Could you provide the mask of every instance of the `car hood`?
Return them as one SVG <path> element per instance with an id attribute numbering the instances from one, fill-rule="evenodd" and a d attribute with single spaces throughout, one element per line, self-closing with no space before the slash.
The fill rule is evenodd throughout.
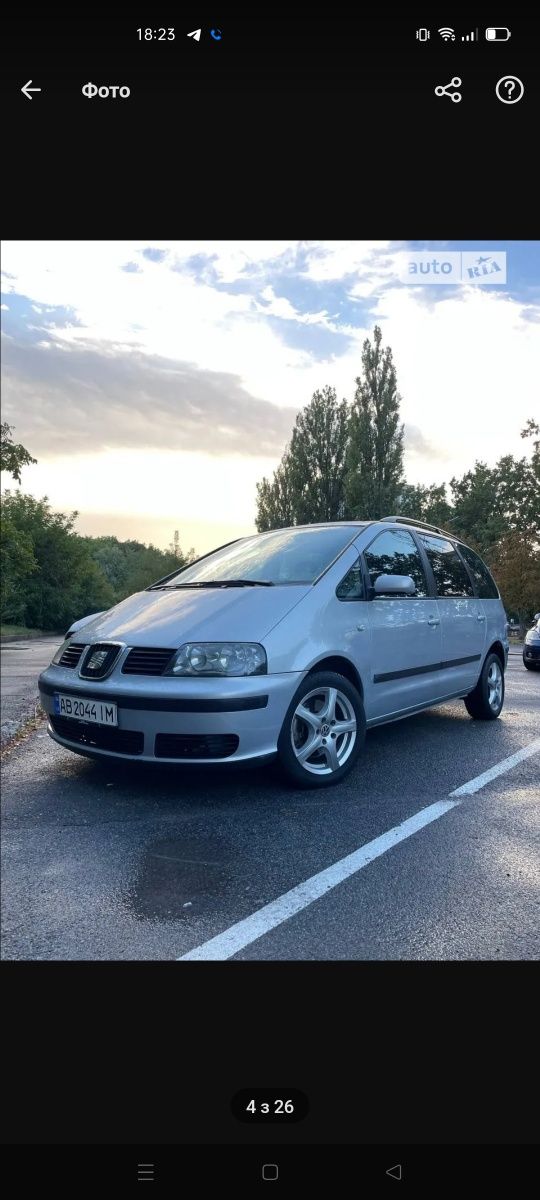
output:
<path id="1" fill-rule="evenodd" d="M 134 594 L 103 614 L 91 619 L 81 631 L 81 639 L 89 642 L 118 640 L 132 646 L 150 646 L 166 648 L 177 648 L 187 641 L 213 641 L 230 640 L 259 642 L 311 589 L 311 585 L 277 585 L 273 587 L 251 587 L 145 591 Z"/>

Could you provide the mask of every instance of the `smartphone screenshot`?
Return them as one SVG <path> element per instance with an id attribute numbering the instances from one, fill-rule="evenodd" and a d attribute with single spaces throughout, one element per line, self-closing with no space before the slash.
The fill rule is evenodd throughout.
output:
<path id="1" fill-rule="evenodd" d="M 62 1193 L 82 1185 L 128 1195 L 144 1181 L 168 1195 L 207 1190 L 298 1195 L 315 1187 L 355 1195 L 460 1187 L 526 1190 L 534 1181 L 536 1122 L 540 762 L 540 244 L 537 194 L 538 22 L 521 7 L 222 8 L 138 7 L 12 10 L 3 19 L 3 124 L 1 512 L 2 969 L 5 1021 L 3 1154 L 19 1185 L 34 1189 L 49 1176 Z"/>

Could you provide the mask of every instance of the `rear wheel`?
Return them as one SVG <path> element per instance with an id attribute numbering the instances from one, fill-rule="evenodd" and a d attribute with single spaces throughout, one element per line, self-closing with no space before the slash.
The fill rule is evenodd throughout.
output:
<path id="1" fill-rule="evenodd" d="M 278 754 L 282 766 L 291 781 L 303 787 L 318 788 L 330 786 L 341 781 L 357 762 L 364 741 L 366 724 L 363 704 L 358 690 L 344 677 L 335 672 L 322 670 L 307 676 L 295 693 L 285 717 L 278 741 Z"/>
<path id="2" fill-rule="evenodd" d="M 479 680 L 474 690 L 464 698 L 465 705 L 471 717 L 478 719 L 493 720 L 499 716 L 504 702 L 504 676 L 502 664 L 498 655 L 493 652 L 486 657 Z"/>

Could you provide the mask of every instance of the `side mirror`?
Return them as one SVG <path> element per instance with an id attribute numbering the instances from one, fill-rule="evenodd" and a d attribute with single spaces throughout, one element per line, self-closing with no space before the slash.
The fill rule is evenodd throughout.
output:
<path id="1" fill-rule="evenodd" d="M 374 595 L 406 595 L 411 596 L 416 594 L 416 586 L 412 577 L 405 575 L 398 575 L 380 574 L 376 580 L 373 589 Z"/>

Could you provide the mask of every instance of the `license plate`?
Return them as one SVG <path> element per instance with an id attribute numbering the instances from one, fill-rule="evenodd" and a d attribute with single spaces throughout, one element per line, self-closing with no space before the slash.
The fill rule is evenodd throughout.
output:
<path id="1" fill-rule="evenodd" d="M 117 715 L 117 704 L 89 699 L 84 699 L 59 693 L 54 693 L 54 711 L 55 715 L 67 717 L 87 722 L 116 726 L 118 722 Z"/>

